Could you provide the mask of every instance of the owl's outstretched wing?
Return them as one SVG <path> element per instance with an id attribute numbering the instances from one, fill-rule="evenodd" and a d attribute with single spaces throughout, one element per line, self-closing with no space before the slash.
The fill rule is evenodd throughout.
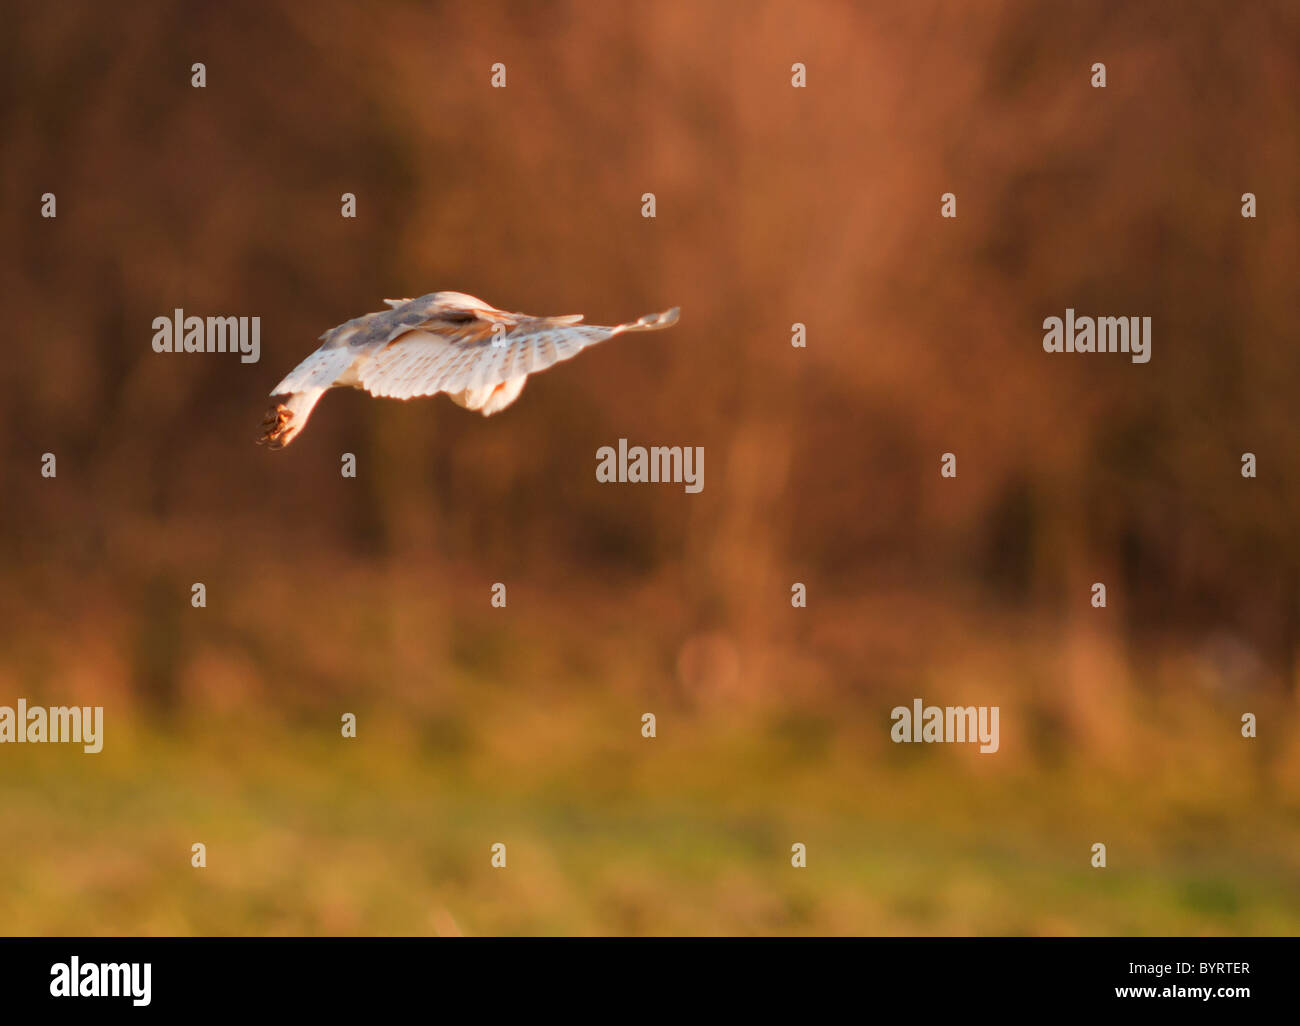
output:
<path id="1" fill-rule="evenodd" d="M 482 395 L 577 355 L 585 348 L 625 332 L 666 328 L 677 322 L 679 312 L 676 308 L 613 327 L 579 324 L 580 316 L 537 318 L 520 315 L 503 315 L 501 311 L 466 310 L 461 319 L 451 319 L 444 313 L 396 336 L 364 364 L 359 375 L 361 386 L 375 396 L 405 398 L 440 393 Z"/>

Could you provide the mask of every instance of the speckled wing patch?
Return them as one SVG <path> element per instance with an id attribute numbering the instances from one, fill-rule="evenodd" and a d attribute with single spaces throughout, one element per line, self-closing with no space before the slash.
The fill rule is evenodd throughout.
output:
<path id="1" fill-rule="evenodd" d="M 402 335 L 369 359 L 359 372 L 362 386 L 376 396 L 403 398 L 486 388 L 537 372 L 575 356 L 585 348 L 618 334 L 623 328 L 534 322 L 535 326 L 521 325 L 498 335 L 477 333 L 469 338 L 448 338 L 445 334 L 419 330 Z"/>

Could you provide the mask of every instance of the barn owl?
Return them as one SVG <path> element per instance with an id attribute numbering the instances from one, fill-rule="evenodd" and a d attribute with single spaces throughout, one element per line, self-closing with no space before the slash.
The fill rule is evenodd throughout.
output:
<path id="1" fill-rule="evenodd" d="M 269 394 L 287 397 L 268 413 L 259 442 L 277 449 L 289 444 L 302 430 L 315 406 L 328 388 L 349 386 L 363 389 L 376 396 L 406 399 L 445 392 L 456 404 L 487 416 L 506 408 L 519 397 L 528 375 L 577 355 L 582 349 L 625 332 L 655 330 L 672 326 L 678 321 L 679 307 L 612 327 L 580 324 L 582 315 L 539 317 L 497 309 L 474 297 L 458 292 L 435 292 L 416 299 L 384 300 L 392 309 L 360 316 L 322 334 L 323 344 L 292 371 Z"/>

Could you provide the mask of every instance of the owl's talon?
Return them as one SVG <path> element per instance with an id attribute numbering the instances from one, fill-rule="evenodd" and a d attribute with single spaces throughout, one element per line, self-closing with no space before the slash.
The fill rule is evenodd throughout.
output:
<path id="1" fill-rule="evenodd" d="M 283 448 L 285 443 L 284 439 L 292 419 L 292 412 L 281 402 L 266 414 L 262 427 L 263 435 L 257 440 L 259 444 L 265 444 L 273 450 Z"/>

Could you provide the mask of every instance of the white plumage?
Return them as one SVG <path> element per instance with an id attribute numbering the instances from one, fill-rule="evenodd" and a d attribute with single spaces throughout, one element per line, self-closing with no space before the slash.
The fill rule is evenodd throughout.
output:
<path id="1" fill-rule="evenodd" d="M 323 393 L 333 387 L 359 387 L 376 396 L 405 399 L 445 392 L 457 404 L 489 416 L 509 406 L 518 397 L 528 376 L 571 358 L 589 346 L 628 331 L 659 330 L 677 323 L 679 308 L 612 327 L 579 324 L 582 315 L 540 317 L 500 310 L 474 297 L 455 292 L 437 292 L 416 299 L 384 300 L 392 309 L 359 317 L 322 334 L 323 344 L 271 390 L 271 396 L 288 396 L 268 413 L 261 440 L 276 449 L 288 444 L 302 429 Z"/>

